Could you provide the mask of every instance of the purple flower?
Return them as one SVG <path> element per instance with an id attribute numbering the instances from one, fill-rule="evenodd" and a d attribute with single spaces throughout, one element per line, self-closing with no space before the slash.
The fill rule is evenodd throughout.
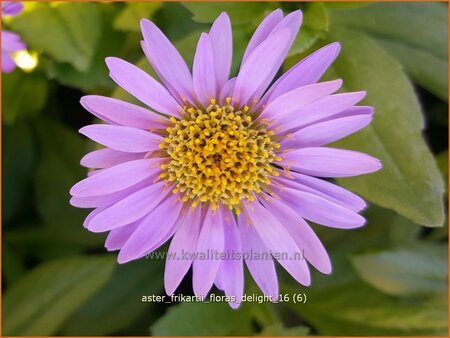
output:
<path id="1" fill-rule="evenodd" d="M 26 45 L 21 41 L 20 36 L 15 33 L 8 31 L 1 31 L 2 48 L 2 71 L 6 73 L 12 72 L 16 67 L 15 63 L 11 56 L 11 53 L 22 50 L 26 49 Z M 21 12 L 23 8 L 23 4 L 20 2 L 2 2 L 1 5 L 2 15 L 7 15 L 16 16 Z"/>
<path id="2" fill-rule="evenodd" d="M 83 225 L 92 232 L 110 231 L 105 243 L 108 250 L 119 250 L 118 262 L 123 263 L 143 257 L 172 238 L 167 255 L 164 280 L 167 294 L 173 294 L 189 268 L 193 265 L 193 288 L 196 295 L 205 296 L 214 284 L 231 298 L 230 305 L 238 308 L 244 288 L 244 263 L 263 292 L 274 300 L 278 300 L 278 284 L 273 257 L 298 281 L 305 286 L 311 284 L 308 263 L 327 275 L 332 269 L 326 250 L 305 219 L 329 227 L 351 229 L 364 225 L 365 219 L 357 213 L 367 206 L 360 197 L 321 178 L 354 176 L 378 171 L 382 166 L 376 158 L 358 152 L 322 146 L 364 128 L 372 120 L 373 108 L 366 106 L 354 106 L 365 96 L 365 92 L 335 93 L 341 86 L 341 80 L 316 83 L 339 54 L 340 44 L 333 43 L 318 50 L 294 66 L 270 86 L 300 28 L 302 14 L 299 10 L 284 16 L 280 9 L 267 16 L 254 33 L 245 52 L 238 75 L 229 79 L 232 56 L 232 35 L 229 17 L 224 12 L 219 16 L 208 33 L 202 33 L 197 46 L 192 73 L 176 49 L 156 26 L 148 20 L 141 20 L 143 50 L 163 85 L 135 66 L 118 58 L 107 58 L 106 63 L 115 82 L 151 109 L 144 108 L 112 98 L 90 95 L 82 98 L 81 103 L 90 112 L 107 123 L 83 127 L 80 132 L 106 148 L 88 153 L 81 161 L 82 165 L 95 170 L 71 189 L 71 203 L 76 207 L 94 208 Z"/>

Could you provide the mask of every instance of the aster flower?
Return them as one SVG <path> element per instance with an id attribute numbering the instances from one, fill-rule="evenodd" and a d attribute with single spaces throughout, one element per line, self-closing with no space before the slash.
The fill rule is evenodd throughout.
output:
<path id="1" fill-rule="evenodd" d="M 8 31 L 2 30 L 1 34 L 2 48 L 2 71 L 6 73 L 12 72 L 16 67 L 15 63 L 11 56 L 12 53 L 18 51 L 26 49 L 26 45 L 22 42 L 20 36 L 15 33 Z M 21 12 L 23 8 L 23 4 L 20 2 L 2 2 L 1 5 L 2 16 L 7 15 L 16 16 Z"/>
<path id="2" fill-rule="evenodd" d="M 192 264 L 194 294 L 204 298 L 214 284 L 232 298 L 230 305 L 238 308 L 244 288 L 244 263 L 261 290 L 275 301 L 279 298 L 274 259 L 300 283 L 306 286 L 311 283 L 308 263 L 324 274 L 331 274 L 331 262 L 323 245 L 305 220 L 333 228 L 350 229 L 362 226 L 366 220 L 357 213 L 367 205 L 359 196 L 321 178 L 356 176 L 380 170 L 382 164 L 376 159 L 363 153 L 323 146 L 359 130 L 370 123 L 373 113 L 371 106 L 354 106 L 365 96 L 365 92 L 335 93 L 343 85 L 341 80 L 316 83 L 340 52 L 339 43 L 333 43 L 318 50 L 294 66 L 270 86 L 301 26 L 302 12 L 296 11 L 284 16 L 281 10 L 276 10 L 267 16 L 256 30 L 245 51 L 238 75 L 229 79 L 232 56 L 232 36 L 230 20 L 223 12 L 213 24 L 209 32 L 200 35 L 191 72 L 178 52 L 156 25 L 146 19 L 141 21 L 143 51 L 163 84 L 128 62 L 112 57 L 106 59 L 112 80 L 150 108 L 145 108 L 108 97 L 86 95 L 81 101 L 86 110 L 107 123 L 86 126 L 79 132 L 106 147 L 88 154 L 80 161 L 83 166 L 94 169 L 89 176 L 71 188 L 71 203 L 76 207 L 94 208 L 85 221 L 85 227 L 93 232 L 109 232 L 105 245 L 108 250 L 119 250 L 118 262 L 123 263 L 143 257 L 172 238 L 168 251 L 164 280 L 166 292 L 172 295 Z M 225 253 L 219 259 L 207 252 Z M 302 251 L 305 259 L 292 259 Z M 265 252 L 273 257 L 260 259 Z"/>

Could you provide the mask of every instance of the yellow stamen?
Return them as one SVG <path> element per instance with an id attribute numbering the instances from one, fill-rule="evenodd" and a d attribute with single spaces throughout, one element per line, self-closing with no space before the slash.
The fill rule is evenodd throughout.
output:
<path id="1" fill-rule="evenodd" d="M 219 107 L 215 100 L 211 100 L 209 106 L 204 109 L 195 108 L 190 106 L 183 107 L 187 117 L 181 120 L 171 118 L 172 126 L 166 129 L 167 135 L 159 147 L 167 152 L 170 162 L 160 167 L 165 171 L 159 176 L 175 183 L 174 193 L 180 193 L 183 201 L 192 201 L 191 206 L 195 207 L 201 202 L 210 202 L 214 211 L 221 204 L 235 210 L 239 215 L 241 200 L 254 201 L 253 193 L 261 192 L 270 182 L 269 176 L 278 176 L 278 169 L 271 164 L 278 159 L 274 150 L 279 148 L 279 144 L 272 140 L 273 131 L 269 131 L 265 125 L 255 124 L 248 113 L 249 107 L 245 106 L 240 110 L 236 110 L 231 104 L 232 98 L 225 98 L 225 105 Z"/>

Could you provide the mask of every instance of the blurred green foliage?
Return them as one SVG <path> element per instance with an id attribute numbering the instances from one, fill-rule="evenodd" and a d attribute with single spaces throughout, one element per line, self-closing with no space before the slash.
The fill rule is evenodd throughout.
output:
<path id="1" fill-rule="evenodd" d="M 6 27 L 20 34 L 31 50 L 39 54 L 39 65 L 31 73 L 18 70 L 3 76 L 2 106 L 3 176 L 3 335 L 425 335 L 447 335 L 447 247 L 446 194 L 448 169 L 447 118 L 448 67 L 447 6 L 442 3 L 258 3 L 148 3 L 27 3 L 24 13 L 4 23 Z M 301 8 L 304 14 L 303 25 L 284 65 L 285 70 L 316 49 L 332 41 L 340 41 L 342 53 L 324 78 L 343 78 L 346 90 L 368 90 L 364 103 L 375 107 L 376 118 L 370 127 L 338 143 L 342 147 L 364 151 L 382 159 L 385 168 L 377 174 L 339 180 L 341 184 L 360 194 L 371 203 L 364 213 L 368 220 L 367 227 L 352 231 L 315 228 L 328 250 L 333 262 L 333 275 L 325 276 L 314 271 L 312 287 L 306 288 L 295 283 L 282 269 L 278 269 L 282 294 L 307 293 L 307 304 L 282 303 L 276 304 L 244 303 L 237 312 L 224 303 L 194 303 L 166 304 L 141 302 L 142 295 L 163 294 L 163 261 L 145 259 L 121 266 L 114 262 L 115 254 L 104 252 L 104 236 L 87 232 L 81 225 L 88 212 L 69 206 L 69 188 L 87 174 L 78 161 L 94 145 L 76 133 L 93 119 L 79 104 L 79 97 L 88 93 L 110 95 L 130 101 L 135 101 L 109 79 L 104 60 L 106 56 L 117 56 L 134 63 L 154 75 L 140 49 L 139 19 L 145 17 L 155 20 L 191 65 L 199 33 L 206 30 L 220 12 L 227 11 L 232 19 L 234 44 L 233 75 L 237 72 L 246 44 L 263 16 L 279 6 L 286 12 Z M 181 293 L 192 294 L 189 275 L 180 288 Z M 247 275 L 246 293 L 259 293 L 254 283 Z"/>

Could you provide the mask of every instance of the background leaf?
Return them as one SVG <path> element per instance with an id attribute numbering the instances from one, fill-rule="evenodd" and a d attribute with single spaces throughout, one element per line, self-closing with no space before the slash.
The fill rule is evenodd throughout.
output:
<path id="1" fill-rule="evenodd" d="M 153 276 L 161 276 L 163 273 L 163 265 L 161 261 L 141 260 L 123 265 L 116 266 L 112 275 L 107 283 L 101 288 L 86 302 L 74 313 L 64 326 L 62 331 L 63 335 L 73 336 L 94 335 L 108 335 L 123 329 L 142 317 L 144 313 L 148 313 L 156 304 L 141 302 L 142 295 L 147 295 L 160 294 L 162 290 L 162 280 Z M 148 314 L 145 319 L 148 320 Z"/>
<path id="2" fill-rule="evenodd" d="M 37 4 L 29 11 L 25 11 L 11 21 L 12 28 L 19 33 L 24 41 L 32 48 L 40 50 L 54 58 L 60 62 L 67 62 L 71 64 L 79 71 L 84 71 L 88 69 L 91 63 L 96 45 L 100 36 L 101 30 L 101 24 L 99 15 L 96 4 L 86 2 L 84 3 L 41 3 Z"/>
<path id="3" fill-rule="evenodd" d="M 193 13 L 193 20 L 203 23 L 212 23 L 224 10 L 229 16 L 234 25 L 248 24 L 252 22 L 258 22 L 264 13 L 276 8 L 271 3 L 259 2 L 246 2 L 242 3 L 224 2 L 210 2 L 206 3 L 190 2 L 183 2 L 182 4 Z"/>
<path id="4" fill-rule="evenodd" d="M 109 257 L 100 257 L 90 256 L 50 261 L 33 270 L 10 289 L 5 295 L 3 302 L 3 335 L 51 335 L 55 333 L 66 318 L 97 290 L 108 278 L 114 265 L 113 260 Z"/>
<path id="5" fill-rule="evenodd" d="M 336 28 L 332 29 L 331 36 L 342 44 L 341 54 L 332 67 L 337 77 L 343 78 L 346 89 L 350 91 L 367 90 L 368 95 L 362 103 L 375 107 L 375 117 L 373 122 L 363 130 L 336 143 L 339 147 L 356 149 L 379 158 L 383 164 L 382 170 L 373 174 L 347 179 L 338 179 L 339 183 L 381 206 L 392 209 L 416 223 L 427 226 L 442 226 L 444 221 L 443 196 L 443 182 L 432 155 L 421 135 L 424 123 L 419 104 L 410 83 L 397 62 L 366 36 L 355 32 Z"/>
<path id="6" fill-rule="evenodd" d="M 251 331 L 249 314 L 248 310 L 249 304 L 243 304 L 238 311 L 232 310 L 226 302 L 212 302 L 207 304 L 196 302 L 182 303 L 173 307 L 151 327 L 151 332 L 153 335 L 172 336 L 180 335 L 189 336 L 233 335 L 234 332 L 239 332 L 239 335 L 249 335 Z"/>
<path id="7" fill-rule="evenodd" d="M 309 299 L 306 304 L 297 305 L 292 303 L 287 304 L 295 311 L 300 314 L 308 322 L 315 326 L 320 335 L 342 335 L 346 336 L 357 335 L 378 335 L 382 336 L 395 335 L 423 335 L 427 336 L 436 335 L 445 335 L 447 331 L 446 299 L 437 299 L 415 302 L 411 300 L 402 302 L 385 295 L 358 281 L 353 281 L 341 285 L 319 288 L 315 288 L 308 293 Z M 295 292 L 295 289 L 290 292 Z"/>
<path id="8" fill-rule="evenodd" d="M 447 8 L 445 4 L 437 2 L 431 3 L 405 3 L 378 3 L 368 6 L 345 11 L 333 11 L 331 15 L 334 26 L 346 27 L 359 32 L 365 32 L 375 39 L 395 57 L 399 60 L 413 80 L 442 99 L 447 101 L 448 89 L 448 40 L 447 31 L 448 23 Z"/>
<path id="9" fill-rule="evenodd" d="M 376 288 L 388 294 L 400 296 L 420 296 L 433 294 L 441 294 L 444 298 L 447 287 L 447 255 L 448 247 L 441 245 L 416 245 L 409 248 L 391 250 L 373 254 L 364 254 L 352 257 L 352 262 L 364 281 Z"/>
<path id="10" fill-rule="evenodd" d="M 32 183 L 32 179 L 29 174 L 34 169 L 36 161 L 34 139 L 30 128 L 27 124 L 19 123 L 12 127 L 3 127 L 2 137 L 3 151 L 3 157 L 2 178 L 3 186 L 2 193 L 3 209 L 2 218 L 5 223 L 11 219 L 13 215 L 20 211 Z"/>
<path id="11" fill-rule="evenodd" d="M 329 28 L 329 21 L 327 8 L 325 6 L 323 2 L 310 2 L 303 12 L 303 19 L 299 34 L 297 36 L 287 56 L 289 56 L 301 53 L 312 47 L 319 39 L 324 37 Z"/>
<path id="12" fill-rule="evenodd" d="M 84 219 L 88 215 L 88 210 L 75 208 L 69 204 L 70 197 L 69 190 L 75 183 L 85 177 L 87 170 L 79 165 L 79 161 L 87 149 L 87 142 L 75 133 L 62 125 L 49 120 L 45 120 L 36 125 L 39 143 L 43 155 L 37 168 L 35 183 L 35 197 L 37 210 L 45 225 L 61 238 L 59 239 L 84 246 L 97 245 L 102 241 L 102 236 L 93 236 L 86 230 L 82 226 Z M 61 143 L 53 142 L 56 137 Z"/>
<path id="13" fill-rule="evenodd" d="M 302 326 L 293 327 L 289 328 L 283 327 L 282 323 L 278 323 L 273 325 L 272 325 L 265 328 L 259 335 L 262 336 L 304 336 L 308 335 L 309 331 L 310 331 L 308 327 Z"/>
<path id="14" fill-rule="evenodd" d="M 140 20 L 144 18 L 149 18 L 160 8 L 161 4 L 157 2 L 128 2 L 130 3 L 125 3 L 125 7 L 118 17 L 114 20 L 114 28 L 119 30 L 126 31 L 140 32 Z"/>
<path id="15" fill-rule="evenodd" d="M 112 25 L 119 12 L 117 8 L 111 4 L 103 3 L 99 10 L 101 29 L 101 35 L 93 48 L 94 52 L 90 66 L 86 69 L 81 71 L 68 62 L 56 62 L 53 60 L 46 60 L 46 69 L 48 76 L 52 79 L 56 79 L 65 85 L 88 91 L 94 90 L 100 87 L 110 89 L 114 88 L 114 83 L 109 77 L 109 73 L 104 60 L 107 56 L 117 55 L 120 51 L 126 47 L 126 41 L 127 35 L 123 32 L 115 30 L 111 30 Z M 93 5 L 99 6 L 97 3 Z"/>
<path id="16" fill-rule="evenodd" d="M 36 72 L 28 74 L 23 72 L 19 69 L 14 72 L 9 74 L 2 74 L 2 80 L 8 85 L 3 87 L 2 98 L 2 119 L 5 124 L 13 124 L 17 118 L 28 118 L 37 115 L 43 108 L 46 102 L 48 93 L 48 83 L 45 77 L 41 74 Z"/>

